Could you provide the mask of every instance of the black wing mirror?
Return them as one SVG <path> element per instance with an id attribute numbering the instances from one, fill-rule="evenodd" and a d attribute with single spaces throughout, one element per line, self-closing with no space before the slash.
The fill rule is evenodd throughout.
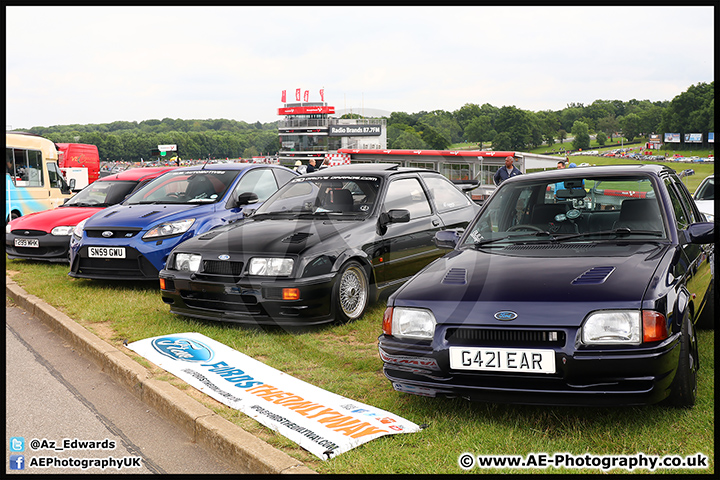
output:
<path id="1" fill-rule="evenodd" d="M 233 203 L 232 207 L 235 208 L 256 203 L 259 201 L 257 194 L 250 192 L 244 192 L 240 193 Z"/>

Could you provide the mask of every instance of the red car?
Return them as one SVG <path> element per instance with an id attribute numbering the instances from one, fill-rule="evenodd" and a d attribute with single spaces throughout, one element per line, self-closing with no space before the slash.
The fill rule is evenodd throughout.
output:
<path id="1" fill-rule="evenodd" d="M 65 263 L 69 261 L 68 253 L 71 233 L 77 224 L 103 209 L 121 202 L 132 192 L 149 181 L 177 167 L 155 167 L 153 168 L 135 168 L 101 178 L 91 184 L 71 198 L 63 205 L 57 208 L 34 213 L 17 218 L 6 225 L 6 252 L 9 259 L 35 260 Z"/>

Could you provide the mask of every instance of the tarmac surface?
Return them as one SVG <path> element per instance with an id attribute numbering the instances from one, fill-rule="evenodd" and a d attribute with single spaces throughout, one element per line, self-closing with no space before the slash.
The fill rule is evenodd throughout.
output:
<path id="1" fill-rule="evenodd" d="M 301 462 L 248 433 L 240 427 L 223 418 L 167 382 L 155 379 L 147 369 L 133 360 L 130 356 L 91 333 L 68 316 L 37 297 L 26 292 L 6 275 L 6 296 L 27 313 L 39 319 L 82 357 L 97 364 L 106 375 L 133 397 L 154 410 L 146 413 L 163 417 L 190 438 L 189 445 L 179 445 L 180 455 L 192 456 L 192 448 L 200 446 L 212 452 L 229 465 L 226 472 L 223 463 L 203 465 L 204 473 L 316 474 Z M 88 440 L 104 440 L 95 437 L 123 420 L 108 419 L 101 416 L 88 414 L 88 404 L 77 406 L 71 398 L 65 410 L 60 410 L 57 414 L 68 414 L 68 408 L 79 408 L 75 415 L 79 422 L 87 423 L 87 429 L 98 428 L 97 435 L 88 430 Z M 162 459 L 158 456 L 158 460 L 143 462 L 144 470 L 135 470 L 131 473 L 168 473 L 165 463 L 180 470 L 181 459 Z M 109 454 L 117 456 L 142 456 L 142 451 L 151 446 L 138 446 L 120 434 L 115 441 L 118 450 Z M 8 307 L 6 300 L 6 318 L 6 335 L 19 338 L 12 329 L 20 327 L 17 309 Z M 27 399 L 13 399 L 11 379 L 6 379 L 7 412 Z M 12 347 L 18 356 L 32 354 L 32 346 L 21 341 Z M 52 374 L 52 367 L 45 372 L 35 371 L 32 375 Z M 8 440 L 14 435 L 6 423 Z M 96 399 L 108 397 L 98 390 Z M 31 432 L 18 425 L 13 428 Z M 68 433 L 58 432 L 57 439 Z M 14 343 L 15 338 L 9 338 L 6 343 Z M 76 400 L 85 396 L 75 394 Z M 73 473 L 70 468 L 63 473 Z M 39 329 L 34 335 L 43 334 Z M 187 469 L 184 473 L 194 473 Z"/>

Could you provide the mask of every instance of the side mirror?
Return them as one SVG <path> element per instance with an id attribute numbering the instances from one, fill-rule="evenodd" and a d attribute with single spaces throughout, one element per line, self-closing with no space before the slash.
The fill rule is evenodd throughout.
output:
<path id="1" fill-rule="evenodd" d="M 441 230 L 436 233 L 433 240 L 435 244 L 438 248 L 445 249 L 453 249 L 455 248 L 460 237 L 460 232 L 456 230 Z"/>
<path id="2" fill-rule="evenodd" d="M 377 226 L 377 233 L 381 235 L 385 234 L 387 230 L 387 225 L 394 223 L 405 223 L 409 222 L 410 218 L 410 214 L 408 210 L 400 209 L 393 209 L 386 212 L 382 212 L 379 216 Z"/>
<path id="3" fill-rule="evenodd" d="M 707 244 L 715 242 L 714 235 L 714 222 L 703 222 L 701 223 L 696 223 L 692 224 L 685 230 L 685 234 L 687 243 L 698 244 Z"/>
<path id="4" fill-rule="evenodd" d="M 239 207 L 256 203 L 259 201 L 257 194 L 250 192 L 244 192 L 240 194 L 236 198 L 232 205 L 233 208 Z"/>
<path id="5" fill-rule="evenodd" d="M 393 223 L 406 223 L 410 221 L 410 213 L 408 210 L 400 209 L 394 209 L 387 212 L 381 213 L 379 219 L 380 224 L 383 226 Z"/>
<path id="6" fill-rule="evenodd" d="M 75 190 L 76 183 L 76 179 L 75 178 L 71 178 L 69 182 L 69 187 L 71 191 Z"/>

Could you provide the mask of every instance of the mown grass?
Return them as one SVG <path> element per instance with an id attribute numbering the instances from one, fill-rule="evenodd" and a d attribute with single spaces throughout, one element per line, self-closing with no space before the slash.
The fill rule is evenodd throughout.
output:
<path id="1" fill-rule="evenodd" d="M 69 278 L 67 266 L 26 261 L 6 261 L 6 272 L 25 289 L 55 306 L 103 338 L 121 348 L 123 339 L 130 342 L 158 335 L 193 331 L 201 333 L 291 375 L 340 395 L 390 411 L 427 428 L 418 433 L 386 436 L 372 441 L 325 462 L 319 460 L 290 441 L 244 415 L 213 400 L 158 369 L 154 374 L 181 387 L 219 414 L 321 473 L 465 473 L 458 465 L 458 458 L 464 451 L 477 455 L 526 455 L 532 452 L 608 455 L 636 454 L 689 456 L 699 452 L 709 456 L 709 469 L 660 470 L 665 473 L 714 473 L 714 336 L 712 331 L 701 331 L 699 335 L 701 365 L 698 402 L 694 409 L 682 410 L 661 406 L 622 408 L 580 408 L 525 406 L 473 403 L 460 399 L 432 399 L 395 392 L 383 375 L 377 348 L 384 304 L 378 302 L 361 320 L 348 324 L 292 331 L 280 329 L 253 328 L 199 321 L 173 315 L 162 301 L 156 283 L 102 282 Z M 593 469 L 489 470 L 496 473 L 602 473 Z M 147 362 L 128 350 L 123 350 L 147 366 Z M 489 471 L 474 469 L 470 473 Z M 622 469 L 610 473 L 626 473 Z"/>

